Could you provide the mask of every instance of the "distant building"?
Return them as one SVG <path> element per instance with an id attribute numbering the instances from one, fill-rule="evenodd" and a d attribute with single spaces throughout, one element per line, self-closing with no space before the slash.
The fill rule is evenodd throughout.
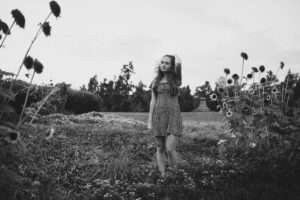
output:
<path id="1" fill-rule="evenodd" d="M 222 86 L 225 87 L 226 85 L 226 77 L 222 76 L 217 79 L 217 83 L 221 88 Z"/>

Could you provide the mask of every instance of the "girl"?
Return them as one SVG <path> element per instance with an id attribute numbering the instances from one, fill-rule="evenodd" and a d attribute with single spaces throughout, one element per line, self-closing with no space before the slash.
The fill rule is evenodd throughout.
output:
<path id="1" fill-rule="evenodd" d="M 181 84 L 181 62 L 177 55 L 164 55 L 161 59 L 158 69 L 157 75 L 151 83 L 150 87 L 152 91 L 151 96 L 148 125 L 148 129 L 152 131 L 152 132 L 156 138 L 157 144 L 157 161 L 159 170 L 162 176 L 165 176 L 166 163 L 168 157 L 169 166 L 174 169 L 176 169 L 177 159 L 177 155 L 175 150 L 176 146 L 177 137 L 182 136 L 182 119 L 178 102 L 178 96 L 179 90 L 178 88 Z"/>

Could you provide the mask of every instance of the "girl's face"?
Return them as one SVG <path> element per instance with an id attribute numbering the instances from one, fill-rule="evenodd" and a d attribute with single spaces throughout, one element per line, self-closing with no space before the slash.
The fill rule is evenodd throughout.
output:
<path id="1" fill-rule="evenodd" d="M 161 58 L 160 66 L 159 66 L 161 71 L 164 72 L 169 71 L 171 68 L 171 58 L 167 57 L 169 56 L 165 56 Z"/>

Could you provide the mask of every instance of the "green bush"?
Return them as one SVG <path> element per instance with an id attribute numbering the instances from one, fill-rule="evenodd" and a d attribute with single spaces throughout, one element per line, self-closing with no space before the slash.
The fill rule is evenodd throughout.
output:
<path id="1" fill-rule="evenodd" d="M 78 91 L 70 89 L 68 89 L 67 93 L 67 99 L 65 107 L 66 111 L 76 114 L 80 114 L 93 111 L 101 111 L 102 106 L 102 101 L 101 97 L 95 95 L 88 91 Z"/>

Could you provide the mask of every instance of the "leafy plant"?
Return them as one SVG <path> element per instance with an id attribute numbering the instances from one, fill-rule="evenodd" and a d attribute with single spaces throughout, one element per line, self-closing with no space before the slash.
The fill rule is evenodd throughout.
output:
<path id="1" fill-rule="evenodd" d="M 259 79 L 259 83 L 254 81 L 255 75 L 259 70 L 259 78 L 266 68 L 262 65 L 257 69 L 256 67 L 252 67 L 252 72 L 245 77 L 246 81 L 243 83 L 243 64 L 242 67 L 242 78 L 235 74 L 232 75 L 233 82 L 233 86 L 230 86 L 227 77 L 231 71 L 227 68 L 224 69 L 227 82 L 225 89 L 218 87 L 215 91 L 210 93 L 209 101 L 214 103 L 215 110 L 218 111 L 221 109 L 230 125 L 232 134 L 234 134 L 239 142 L 251 148 L 251 146 L 260 140 L 265 140 L 267 144 L 273 133 L 284 134 L 290 134 L 300 130 L 300 123 L 297 117 L 300 113 L 298 108 L 291 108 L 289 102 L 294 94 L 294 89 L 299 78 L 294 74 L 289 71 L 287 76 L 284 82 L 278 83 L 277 74 L 279 69 L 283 69 L 285 63 L 281 62 L 275 76 L 271 71 L 267 71 L 267 76 Z M 243 61 L 248 59 L 247 53 L 242 53 Z M 232 88 L 235 95 L 231 96 L 228 91 Z M 248 80 L 253 79 L 252 83 L 248 84 Z"/>

